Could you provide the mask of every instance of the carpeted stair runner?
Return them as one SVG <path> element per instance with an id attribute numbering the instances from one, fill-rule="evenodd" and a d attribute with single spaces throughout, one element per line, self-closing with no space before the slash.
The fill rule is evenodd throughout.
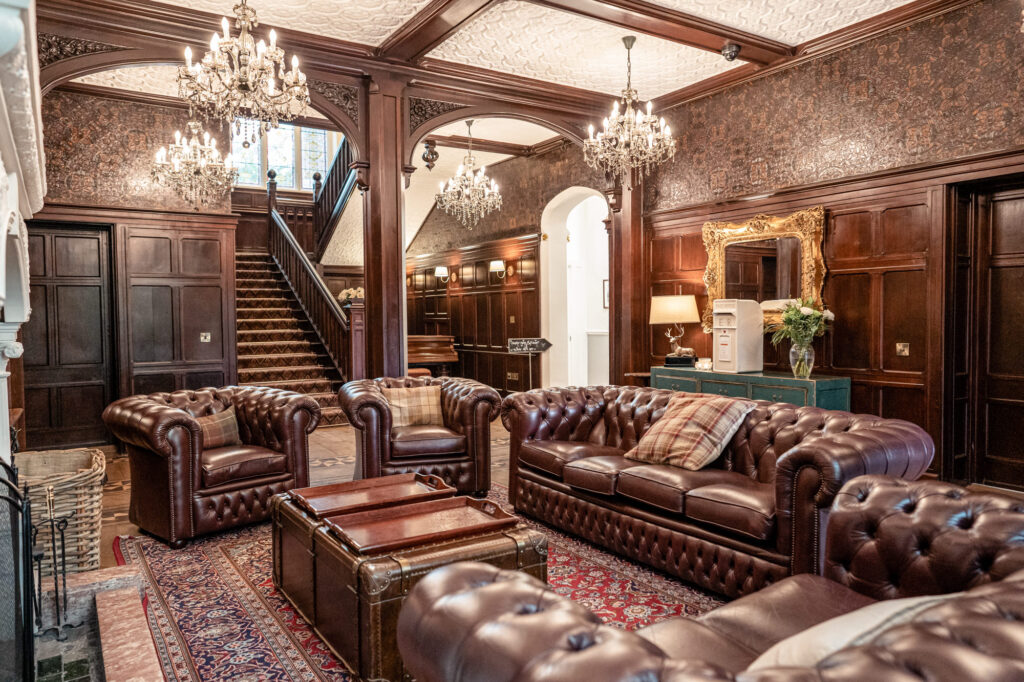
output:
<path id="1" fill-rule="evenodd" d="M 310 395 L 321 405 L 322 426 L 348 423 L 337 401 L 337 392 L 341 384 L 341 378 L 277 266 L 267 254 L 236 254 L 236 285 L 238 377 L 240 384 L 275 387 Z"/>

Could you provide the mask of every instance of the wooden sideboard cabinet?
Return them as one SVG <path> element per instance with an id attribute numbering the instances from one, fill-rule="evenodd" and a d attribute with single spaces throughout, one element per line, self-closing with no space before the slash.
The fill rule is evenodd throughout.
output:
<path id="1" fill-rule="evenodd" d="M 850 381 L 849 377 L 823 376 L 806 379 L 797 379 L 790 374 L 765 372 L 734 374 L 679 367 L 651 367 L 651 387 L 659 388 L 790 403 L 800 406 L 808 405 L 828 409 L 849 411 L 850 407 Z"/>

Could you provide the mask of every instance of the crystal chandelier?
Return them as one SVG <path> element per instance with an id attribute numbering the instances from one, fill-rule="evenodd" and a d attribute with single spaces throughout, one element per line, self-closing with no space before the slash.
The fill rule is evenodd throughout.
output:
<path id="1" fill-rule="evenodd" d="M 486 215 L 501 208 L 502 199 L 495 181 L 486 177 L 486 167 L 476 169 L 472 149 L 472 137 L 471 128 L 473 120 L 466 121 L 468 138 L 467 154 L 453 177 L 446 182 L 440 182 L 440 190 L 435 198 L 437 207 L 460 220 L 463 225 L 471 229 Z"/>
<path id="2" fill-rule="evenodd" d="M 196 205 L 209 203 L 212 198 L 223 195 L 233 184 L 237 175 L 237 169 L 232 166 L 230 154 L 222 158 L 216 146 L 216 139 L 211 137 L 208 132 L 203 132 L 200 123 L 191 119 L 188 124 L 188 134 L 183 137 L 180 131 L 175 131 L 175 142 L 166 148 L 162 147 L 157 151 L 152 175 L 156 181 L 173 188 L 186 200 Z"/>
<path id="3" fill-rule="evenodd" d="M 675 152 L 675 141 L 665 120 L 652 114 L 652 102 L 646 103 L 646 113 L 641 109 L 637 91 L 631 87 L 631 50 L 636 40 L 636 36 L 626 36 L 622 39 L 627 51 L 627 82 L 621 99 L 614 102 L 610 116 L 603 121 L 603 131 L 595 133 L 594 125 L 589 125 L 589 139 L 584 141 L 584 158 L 588 165 L 609 175 L 621 177 L 624 183 L 628 184 L 633 170 L 637 170 L 642 176 L 648 173 L 654 166 L 671 158 Z"/>
<path id="4" fill-rule="evenodd" d="M 246 4 L 247 0 L 241 0 L 233 8 L 238 37 L 231 37 L 228 18 L 222 18 L 222 35 L 214 34 L 210 42 L 210 49 L 200 61 L 193 63 L 191 48 L 185 48 L 185 66 L 178 66 L 178 83 L 180 96 L 187 101 L 193 114 L 198 113 L 208 120 L 212 118 L 235 124 L 235 134 L 242 134 L 244 129 L 246 143 L 253 142 L 270 128 L 276 128 L 280 121 L 288 121 L 305 114 L 309 103 L 309 94 L 305 76 L 298 68 L 298 57 L 292 56 L 290 71 L 285 70 L 283 50 L 277 46 L 275 30 L 269 30 L 269 46 L 261 39 L 257 42 L 249 32 L 260 24 L 255 11 Z"/>

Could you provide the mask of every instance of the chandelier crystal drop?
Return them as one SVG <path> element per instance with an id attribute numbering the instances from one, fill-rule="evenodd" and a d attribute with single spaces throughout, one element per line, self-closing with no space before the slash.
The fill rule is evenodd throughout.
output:
<path id="1" fill-rule="evenodd" d="M 207 204 L 214 198 L 223 196 L 232 186 L 239 172 L 231 163 L 231 154 L 221 158 L 216 139 L 203 130 L 199 122 L 190 119 L 187 127 L 188 133 L 184 136 L 176 130 L 174 143 L 157 151 L 152 175 L 157 182 L 173 188 L 182 197 L 197 207 L 201 204 Z"/>
<path id="2" fill-rule="evenodd" d="M 200 61 L 193 61 L 191 48 L 185 48 L 185 65 L 178 67 L 179 95 L 188 102 L 193 115 L 198 114 L 207 120 L 218 119 L 235 125 L 235 134 L 244 136 L 245 143 L 253 143 L 270 128 L 277 128 L 280 121 L 289 121 L 306 113 L 310 101 L 305 75 L 298 69 L 298 58 L 292 55 L 290 71 L 285 69 L 285 53 L 277 44 L 275 30 L 269 31 L 269 45 L 262 39 L 257 41 L 250 32 L 260 24 L 255 10 L 247 5 L 247 0 L 241 0 L 233 8 L 238 36 L 231 36 L 229 19 L 222 18 L 222 34 L 214 34 L 210 42 L 210 49 Z"/>
<path id="3" fill-rule="evenodd" d="M 596 133 L 593 125 L 589 125 L 589 138 L 584 141 L 584 159 L 588 165 L 609 175 L 621 177 L 623 184 L 629 184 L 634 170 L 642 176 L 647 174 L 657 165 L 673 157 L 676 145 L 666 121 L 652 113 L 652 103 L 648 102 L 645 109 L 641 107 L 637 92 L 631 85 L 631 50 L 636 40 L 636 36 L 626 36 L 622 39 L 627 51 L 627 82 L 621 98 L 614 102 L 610 116 L 604 119 L 602 131 Z"/>
<path id="4" fill-rule="evenodd" d="M 502 205 L 502 199 L 495 181 L 487 177 L 485 167 L 476 168 L 476 163 L 472 151 L 472 120 L 467 120 L 468 143 L 467 154 L 453 177 L 446 182 L 440 182 L 440 192 L 435 196 L 437 208 L 457 218 L 464 226 L 471 229 L 484 217 L 493 211 L 499 210 Z"/>

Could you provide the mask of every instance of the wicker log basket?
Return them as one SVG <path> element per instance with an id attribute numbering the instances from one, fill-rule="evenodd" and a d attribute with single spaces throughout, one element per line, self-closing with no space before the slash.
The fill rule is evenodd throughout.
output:
<path id="1" fill-rule="evenodd" d="M 105 456 L 99 449 L 79 448 L 68 450 L 31 451 L 17 453 L 14 458 L 19 471 L 19 481 L 22 486 L 27 486 L 31 502 L 32 522 L 39 531 L 34 542 L 46 552 L 42 564 L 43 575 L 52 575 L 53 560 L 47 509 L 47 488 L 52 486 L 54 495 L 54 518 L 60 518 L 72 514 L 65 532 L 65 552 L 68 573 L 99 569 L 103 485 L 105 477 Z M 57 542 L 58 558 L 60 550 L 60 540 L 58 535 Z"/>

